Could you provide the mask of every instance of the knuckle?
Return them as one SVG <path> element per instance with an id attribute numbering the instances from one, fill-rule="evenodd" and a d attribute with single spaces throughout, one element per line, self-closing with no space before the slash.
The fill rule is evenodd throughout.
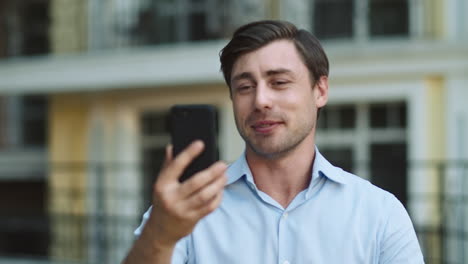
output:
<path id="1" fill-rule="evenodd" d="M 207 191 L 209 190 L 205 190 L 205 191 L 200 193 L 198 197 L 198 203 L 202 205 L 206 203 L 210 200 L 211 197 L 209 192 Z"/>
<path id="2" fill-rule="evenodd" d="M 206 215 L 214 211 L 215 211 L 218 206 L 217 203 L 212 202 L 212 203 L 207 204 L 204 208 L 203 211 L 203 215 Z"/>
<path id="3" fill-rule="evenodd" d="M 206 192 L 204 192 L 200 193 L 197 197 L 197 200 L 199 204 L 202 204 L 206 202 L 207 200 L 207 196 Z"/>
<path id="4" fill-rule="evenodd" d="M 153 190 L 155 195 L 159 197 L 161 197 L 165 195 L 166 190 L 166 186 L 162 182 L 158 181 L 154 186 Z"/>
<path id="5" fill-rule="evenodd" d="M 227 182 L 227 178 L 222 175 L 218 181 L 219 188 L 220 186 L 221 188 L 224 187 L 224 186 Z"/>
<path id="6" fill-rule="evenodd" d="M 188 215 L 184 212 L 176 211 L 174 211 L 172 215 L 177 221 L 182 221 L 190 219 L 190 216 Z"/>
<path id="7" fill-rule="evenodd" d="M 168 198 L 167 196 L 163 196 L 159 198 L 159 203 L 162 208 L 167 211 L 171 210 L 171 204 L 172 204 Z"/>
<path id="8" fill-rule="evenodd" d="M 219 205 L 215 202 L 213 202 L 207 205 L 207 210 L 210 212 L 214 211 L 217 207 Z"/>
<path id="9" fill-rule="evenodd" d="M 186 152 L 182 152 L 175 158 L 173 163 L 176 167 L 180 168 L 185 167 L 193 160 L 193 157 Z"/>
<path id="10" fill-rule="evenodd" d="M 201 181 L 200 183 L 199 178 L 193 177 L 187 182 L 188 187 L 187 185 L 187 187 L 191 190 L 193 190 L 197 189 L 201 187 Z"/>
<path id="11" fill-rule="evenodd" d="M 154 198 L 158 206 L 159 206 L 166 211 L 172 210 L 171 209 L 173 202 L 170 194 L 165 186 L 161 185 L 156 185 L 154 192 Z"/>
<path id="12" fill-rule="evenodd" d="M 185 153 L 180 153 L 176 158 L 173 163 L 176 167 L 180 167 L 185 165 L 185 164 L 189 162 L 187 162 L 188 158 L 187 158 Z"/>

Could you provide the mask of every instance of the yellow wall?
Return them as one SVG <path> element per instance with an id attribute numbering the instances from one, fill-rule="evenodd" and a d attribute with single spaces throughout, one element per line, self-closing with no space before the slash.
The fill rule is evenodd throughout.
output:
<path id="1" fill-rule="evenodd" d="M 50 3 L 50 13 L 52 21 L 50 31 L 52 53 L 70 53 L 85 50 L 87 46 L 88 18 L 87 13 L 88 5 L 88 1 L 82 0 L 52 0 Z"/>
<path id="2" fill-rule="evenodd" d="M 424 14 L 424 29 L 425 29 L 424 33 L 429 35 L 426 37 L 433 37 L 431 38 L 441 39 L 446 36 L 445 27 L 446 25 L 444 21 L 445 17 L 444 13 L 445 7 L 444 8 L 445 1 L 441 0 L 424 0 L 422 4 L 423 4 Z"/>
<path id="3" fill-rule="evenodd" d="M 427 90 L 427 115 L 428 121 L 427 119 L 428 128 L 427 126 L 428 140 L 427 144 L 428 148 L 428 158 L 431 160 L 443 160 L 446 156 L 446 140 L 445 132 L 446 128 L 445 121 L 445 96 L 446 94 L 444 85 L 444 81 L 443 77 L 433 76 L 425 79 Z"/>
<path id="4" fill-rule="evenodd" d="M 53 258 L 80 259 L 85 256 L 84 236 L 85 232 L 85 222 L 83 217 L 85 209 L 86 181 L 86 168 L 85 164 L 87 152 L 87 141 L 88 107 L 82 95 L 55 95 L 50 98 L 49 131 L 50 153 L 49 159 L 51 163 L 49 179 L 49 208 L 51 223 L 51 234 L 52 244 L 50 253 Z"/>
<path id="5" fill-rule="evenodd" d="M 446 94 L 443 77 L 437 76 L 428 76 L 425 80 L 427 99 L 426 107 L 427 140 L 426 144 L 427 148 L 427 159 L 430 163 L 429 168 L 425 176 L 430 179 L 431 193 L 439 193 L 444 191 L 442 186 L 440 184 L 440 180 L 443 180 L 443 174 L 447 172 L 443 167 L 439 167 L 439 162 L 444 161 L 446 157 L 446 141 L 445 132 L 446 128 L 445 121 L 445 98 Z M 430 247 L 431 255 L 436 258 L 441 256 L 440 247 L 443 242 L 438 236 L 430 237 L 430 236 L 426 238 L 430 241 Z M 440 225 L 442 220 L 440 215 L 441 209 L 437 203 L 434 203 L 431 207 L 433 211 L 433 221 L 431 221 L 434 226 Z"/>
<path id="6" fill-rule="evenodd" d="M 131 119 L 139 124 L 140 114 L 146 111 L 153 111 L 168 110 L 171 105 L 183 103 L 209 103 L 224 107 L 229 100 L 228 88 L 220 85 L 201 84 L 189 86 L 176 86 L 153 88 L 125 89 L 112 91 L 54 95 L 50 97 L 49 158 L 52 164 L 49 177 L 49 207 L 51 223 L 51 235 L 52 243 L 50 255 L 56 259 L 71 259 L 84 260 L 89 253 L 88 249 L 93 246 L 92 241 L 86 236 L 93 224 L 88 222 L 88 213 L 92 213 L 93 208 L 88 208 L 90 196 L 87 195 L 91 191 L 88 180 L 89 162 L 96 161 L 92 157 L 108 162 L 131 162 L 118 155 L 124 130 L 133 129 L 121 124 L 122 120 L 129 117 L 121 114 L 129 114 Z M 118 190 L 122 188 L 121 184 L 136 184 L 123 181 L 116 181 L 117 175 L 113 175 L 111 170 L 103 179 L 108 195 L 112 194 L 112 190 Z M 113 205 L 105 202 L 105 213 L 116 214 L 123 213 L 118 210 L 119 204 Z M 96 145 L 90 139 L 97 140 L 89 132 L 99 130 L 102 135 Z M 139 136 L 137 131 L 132 137 L 130 141 L 138 142 Z M 116 197 L 103 197 L 108 201 L 116 202 L 110 198 Z M 99 153 L 95 152 L 92 148 L 99 148 Z M 98 121 L 99 128 L 94 127 Z M 131 235 L 131 229 L 126 234 Z M 132 181 L 139 181 L 134 177 Z M 136 177 L 140 175 L 131 175 Z"/>

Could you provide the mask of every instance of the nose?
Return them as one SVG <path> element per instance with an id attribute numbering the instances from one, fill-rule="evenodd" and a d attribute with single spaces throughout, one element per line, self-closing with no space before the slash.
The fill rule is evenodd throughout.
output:
<path id="1" fill-rule="evenodd" d="M 271 109 L 273 100 L 273 96 L 272 92 L 267 85 L 262 84 L 258 84 L 255 90 L 255 105 L 256 109 L 262 111 L 265 109 Z"/>

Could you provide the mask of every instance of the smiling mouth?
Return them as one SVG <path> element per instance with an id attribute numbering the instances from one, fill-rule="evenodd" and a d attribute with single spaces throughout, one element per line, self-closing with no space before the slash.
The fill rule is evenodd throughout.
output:
<path id="1" fill-rule="evenodd" d="M 281 122 L 267 121 L 259 121 L 261 122 L 256 122 L 255 124 L 251 126 L 256 133 L 263 134 L 268 134 L 272 132 L 275 128 L 282 124 Z"/>

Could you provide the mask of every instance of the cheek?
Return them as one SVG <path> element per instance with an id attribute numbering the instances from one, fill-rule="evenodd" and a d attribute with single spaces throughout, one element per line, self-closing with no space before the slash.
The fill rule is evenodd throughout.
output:
<path id="1" fill-rule="evenodd" d="M 238 116 L 241 117 L 250 110 L 249 98 L 240 96 L 241 97 L 234 98 L 233 101 L 233 105 L 235 113 L 237 113 Z"/>
<path id="2" fill-rule="evenodd" d="M 233 106 L 234 116 L 236 123 L 240 124 L 241 122 L 242 124 L 242 120 L 245 119 L 245 113 L 246 109 L 244 105 L 241 102 L 237 101 L 233 101 Z"/>
<path id="3" fill-rule="evenodd" d="M 305 107 L 308 103 L 309 97 L 299 93 L 290 92 L 282 94 L 278 99 L 277 102 L 278 105 L 282 106 L 282 108 L 293 109 L 299 109 Z"/>
<path id="4" fill-rule="evenodd" d="M 310 120 L 311 116 L 315 116 L 316 109 L 315 108 L 316 106 L 314 100 L 311 95 L 312 94 L 307 94 L 303 93 L 301 94 L 298 93 L 287 96 L 284 96 L 281 101 L 283 108 L 288 109 L 295 112 L 297 117 L 301 119 L 307 118 Z"/>

